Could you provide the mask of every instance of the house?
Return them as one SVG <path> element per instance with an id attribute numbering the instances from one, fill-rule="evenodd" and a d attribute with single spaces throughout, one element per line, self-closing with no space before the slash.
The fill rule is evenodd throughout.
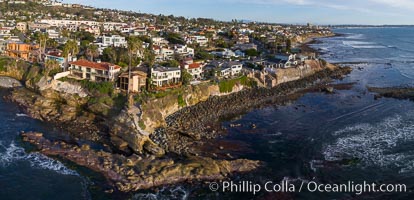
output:
<path id="1" fill-rule="evenodd" d="M 35 53 L 37 56 L 37 52 L 39 48 L 39 46 L 35 44 L 30 44 L 19 42 L 11 42 L 7 44 L 6 53 L 7 56 L 18 59 L 23 59 L 27 61 L 34 61 L 36 58 Z"/>
<path id="2" fill-rule="evenodd" d="M 81 59 L 83 60 L 73 61 L 75 62 L 70 62 L 70 67 L 71 75 L 81 79 L 84 79 L 92 81 L 114 81 L 120 71 L 121 67 L 120 66 L 109 63 L 103 62 L 97 61 L 99 62 L 93 62 L 85 60 Z"/>
<path id="3" fill-rule="evenodd" d="M 295 54 L 279 54 L 275 56 L 276 60 L 279 60 L 280 63 L 284 63 L 284 66 L 281 68 L 288 68 L 297 66 L 300 62 L 300 60 L 297 60 L 297 55 Z"/>
<path id="4" fill-rule="evenodd" d="M 189 39 L 188 41 L 187 39 L 187 43 L 191 44 L 192 43 L 196 43 L 200 45 L 201 46 L 207 46 L 208 42 L 208 38 L 207 38 L 204 36 L 191 36 Z"/>
<path id="5" fill-rule="evenodd" d="M 128 87 L 130 90 L 130 92 L 135 92 L 133 93 L 141 92 L 146 85 L 147 76 L 146 69 L 136 69 L 138 70 L 133 70 L 131 73 L 131 79 L 129 79 L 129 74 L 128 72 L 122 73 L 119 77 L 118 85 L 119 89 L 123 90 L 124 91 L 128 91 Z"/>
<path id="6" fill-rule="evenodd" d="M 53 60 L 57 62 L 62 69 L 66 68 L 65 67 L 65 58 L 63 56 L 61 51 L 51 51 L 53 52 L 49 52 L 45 54 L 45 61 L 49 60 Z"/>
<path id="7" fill-rule="evenodd" d="M 229 62 L 227 62 L 223 64 L 220 70 L 220 76 L 223 77 L 228 77 L 240 75 L 242 71 L 242 63 L 233 61 Z"/>
<path id="8" fill-rule="evenodd" d="M 28 26 L 29 30 L 35 32 L 44 31 L 51 27 L 49 24 L 45 23 L 29 23 Z"/>
<path id="9" fill-rule="evenodd" d="M 250 42 L 249 37 L 245 35 L 241 35 L 237 37 L 237 44 L 245 44 Z"/>
<path id="10" fill-rule="evenodd" d="M 126 38 L 118 35 L 113 35 L 111 36 L 102 36 L 102 42 L 104 46 L 124 47 L 127 47 L 127 43 Z"/>
<path id="11" fill-rule="evenodd" d="M 223 51 L 215 51 L 210 53 L 212 54 L 219 57 L 226 58 L 228 59 L 232 57 L 236 57 L 235 51 L 234 53 L 232 50 L 228 49 L 223 49 Z"/>
<path id="12" fill-rule="evenodd" d="M 148 35 L 147 27 L 136 27 L 134 31 L 133 30 L 133 35 L 138 36 L 143 36 Z"/>
<path id="13" fill-rule="evenodd" d="M 191 58 L 185 58 L 180 65 L 181 69 L 185 70 L 190 74 L 192 75 L 193 80 L 198 80 L 202 78 L 203 76 L 203 65 L 200 63 L 194 63 L 193 59 Z"/>
<path id="14" fill-rule="evenodd" d="M 27 26 L 28 26 L 26 22 L 20 22 L 16 24 L 16 29 L 24 33 L 25 32 L 27 31 Z"/>
<path id="15" fill-rule="evenodd" d="M 173 50 L 166 48 L 155 46 L 153 46 L 153 50 L 155 54 L 155 60 L 158 61 L 162 61 L 169 60 L 173 59 L 174 54 L 174 50 Z"/>
<path id="16" fill-rule="evenodd" d="M 161 37 L 153 37 L 152 39 L 153 45 L 159 45 L 157 46 L 167 45 L 170 43 L 165 39 Z"/>
<path id="17" fill-rule="evenodd" d="M 189 47 L 186 45 L 175 45 L 174 48 L 174 53 L 175 53 L 184 57 L 185 57 L 189 56 L 194 57 L 194 49 Z"/>
<path id="18" fill-rule="evenodd" d="M 157 66 L 158 67 L 151 68 L 151 74 L 152 84 L 156 86 L 157 87 L 163 87 L 171 85 L 179 84 L 181 79 L 181 72 L 180 68 L 173 68 L 169 67 Z"/>
<path id="19" fill-rule="evenodd" d="M 249 43 L 245 44 L 235 44 L 233 48 L 231 49 L 236 50 L 238 50 L 245 51 L 249 49 L 253 49 L 257 50 L 257 45 L 253 43 Z"/>

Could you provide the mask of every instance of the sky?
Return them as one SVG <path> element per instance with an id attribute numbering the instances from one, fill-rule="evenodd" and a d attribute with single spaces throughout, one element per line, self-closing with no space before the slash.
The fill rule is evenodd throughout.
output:
<path id="1" fill-rule="evenodd" d="M 62 0 L 66 3 L 77 3 L 102 8 L 110 8 L 124 10 L 130 10 L 145 13 L 181 16 L 192 18 L 196 17 L 211 18 L 219 20 L 229 21 L 233 19 L 244 20 L 250 20 L 263 22 L 301 24 L 307 23 L 320 24 L 368 24 L 372 25 L 397 24 L 399 25 L 414 24 L 414 0 Z"/>

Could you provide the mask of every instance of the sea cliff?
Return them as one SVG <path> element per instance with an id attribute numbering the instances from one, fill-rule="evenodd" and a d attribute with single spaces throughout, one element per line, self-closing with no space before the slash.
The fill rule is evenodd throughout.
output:
<path id="1" fill-rule="evenodd" d="M 69 143 L 62 139 L 49 140 L 40 133 L 27 133 L 21 134 L 24 140 L 34 145 L 38 151 L 46 155 L 55 156 L 65 159 L 103 174 L 117 191 L 126 192 L 185 181 L 225 179 L 235 173 L 242 173 L 254 170 L 264 164 L 257 161 L 242 159 L 236 159 L 230 156 L 226 158 L 218 158 L 202 152 L 196 145 L 201 142 L 210 140 L 223 133 L 220 127 L 221 119 L 234 116 L 264 105 L 275 104 L 280 104 L 298 97 L 304 89 L 311 87 L 323 87 L 326 82 L 343 76 L 350 72 L 349 68 L 319 65 L 309 73 L 292 81 L 283 83 L 273 88 L 259 88 L 243 83 L 246 81 L 237 81 L 231 85 L 231 89 L 225 91 L 216 84 L 202 84 L 195 86 L 188 86 L 162 96 L 141 95 L 136 99 L 127 99 L 125 107 L 116 102 L 123 99 L 122 94 L 91 91 L 83 85 L 76 82 L 53 80 L 49 77 L 44 75 L 39 77 L 41 70 L 29 76 L 23 72 L 27 68 L 13 68 L 3 75 L 13 77 L 23 82 L 24 87 L 14 89 L 7 98 L 17 103 L 32 117 L 55 125 L 69 132 L 72 138 L 96 142 L 104 146 L 103 150 L 94 149 L 90 146 L 83 143 Z"/>

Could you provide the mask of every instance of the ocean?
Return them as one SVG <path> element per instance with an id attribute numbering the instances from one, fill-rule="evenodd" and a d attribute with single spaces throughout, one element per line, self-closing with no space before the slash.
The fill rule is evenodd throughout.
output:
<path id="1" fill-rule="evenodd" d="M 267 164 L 260 171 L 234 176 L 233 181 L 250 181 L 261 183 L 268 181 L 279 182 L 287 180 L 294 183 L 314 181 L 325 184 L 339 184 L 351 181 L 356 183 L 369 182 L 393 184 L 406 184 L 408 192 L 414 188 L 414 102 L 389 98 L 376 99 L 374 94 L 368 91 L 366 87 L 381 87 L 414 86 L 414 27 L 397 27 L 393 28 L 368 28 L 334 29 L 340 36 L 320 39 L 311 46 L 321 52 L 320 56 L 330 62 L 350 66 L 355 70 L 344 79 L 334 82 L 340 84 L 352 84 L 349 88 L 338 89 L 332 94 L 317 92 L 311 92 L 304 95 L 297 100 L 283 106 L 273 105 L 251 111 L 230 121 L 226 121 L 222 124 L 229 132 L 216 140 L 218 142 L 236 144 L 230 155 L 236 158 L 245 158 L 262 161 Z M 97 199 L 112 198 L 108 196 L 98 196 L 92 176 L 69 163 L 63 163 L 36 153 L 25 153 L 23 149 L 24 145 L 18 137 L 20 131 L 39 131 L 51 136 L 60 135 L 60 131 L 22 114 L 17 106 L 0 99 L 0 118 L 3 122 L 0 133 L 0 199 Z M 254 195 L 248 193 L 210 192 L 207 185 L 196 186 L 187 184 L 165 187 L 156 191 L 141 191 L 130 195 L 130 199 L 315 199 L 414 199 L 412 192 L 396 193 L 364 193 L 360 195 L 353 193 L 323 193 L 317 192 L 285 193 L 262 193 Z M 6 91 L 1 91 L 0 96 L 6 95 Z M 243 124 L 235 127 L 230 124 Z"/>

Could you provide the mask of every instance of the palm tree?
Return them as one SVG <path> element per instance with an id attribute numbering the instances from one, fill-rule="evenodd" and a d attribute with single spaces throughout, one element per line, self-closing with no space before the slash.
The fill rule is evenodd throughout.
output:
<path id="1" fill-rule="evenodd" d="M 46 45 L 48 38 L 48 37 L 47 33 L 40 33 L 38 37 L 39 46 L 39 50 L 38 61 L 39 62 L 41 61 L 42 55 L 43 54 L 45 53 Z"/>
<path id="2" fill-rule="evenodd" d="M 46 71 L 45 75 L 48 76 L 49 76 L 49 73 L 53 70 L 55 70 L 59 68 L 59 63 L 55 60 L 47 60 L 45 63 L 45 73 Z"/>
<path id="3" fill-rule="evenodd" d="M 65 58 L 65 71 L 66 71 L 68 64 L 69 56 L 71 57 L 77 55 L 79 52 L 79 46 L 78 46 L 76 41 L 72 40 L 68 40 L 65 45 L 64 44 L 63 55 Z"/>
<path id="4" fill-rule="evenodd" d="M 99 56 L 98 46 L 94 45 L 95 44 L 91 44 L 87 47 L 85 55 L 89 58 L 90 61 L 93 61 L 93 59 Z"/>
<path id="5" fill-rule="evenodd" d="M 129 96 L 130 91 L 129 82 L 131 79 L 132 56 L 136 56 L 142 52 L 142 41 L 137 37 L 132 36 L 130 37 L 129 37 L 127 42 L 128 44 L 129 65 L 128 68 L 129 73 L 128 74 L 128 88 L 127 93 Z"/>

